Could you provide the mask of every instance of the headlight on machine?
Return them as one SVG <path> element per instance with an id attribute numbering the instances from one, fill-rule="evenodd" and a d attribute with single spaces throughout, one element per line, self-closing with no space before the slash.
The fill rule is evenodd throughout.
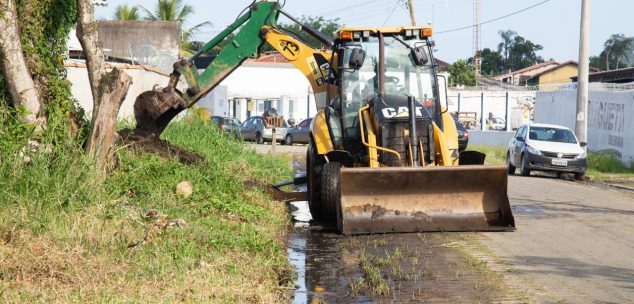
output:
<path id="1" fill-rule="evenodd" d="M 587 153 L 585 152 L 579 154 L 574 158 L 579 159 L 585 159 L 587 157 Z"/>
<path id="2" fill-rule="evenodd" d="M 527 150 L 530 154 L 537 155 L 542 155 L 541 151 L 538 150 L 532 147 L 527 145 Z"/>

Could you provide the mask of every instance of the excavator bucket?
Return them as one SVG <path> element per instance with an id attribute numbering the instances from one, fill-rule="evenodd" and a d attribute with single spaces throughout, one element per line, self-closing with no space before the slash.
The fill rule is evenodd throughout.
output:
<path id="1" fill-rule="evenodd" d="M 337 215 L 338 228 L 342 234 L 356 234 L 429 231 L 494 231 L 515 230 L 515 225 L 507 194 L 507 169 L 503 166 L 468 165 L 451 167 L 424 167 L 342 168 L 340 178 L 341 193 L 340 208 Z"/>

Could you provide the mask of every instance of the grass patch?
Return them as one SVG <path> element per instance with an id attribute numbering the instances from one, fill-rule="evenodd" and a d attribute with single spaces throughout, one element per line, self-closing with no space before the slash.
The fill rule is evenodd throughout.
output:
<path id="1" fill-rule="evenodd" d="M 507 148 L 502 147 L 498 147 L 478 145 L 469 146 L 469 150 L 476 151 L 486 154 L 485 164 L 500 165 L 506 164 L 506 160 Z"/>
<path id="2" fill-rule="evenodd" d="M 605 153 L 591 153 L 588 154 L 588 165 L 587 174 L 600 181 L 611 181 L 613 180 L 617 181 L 621 179 L 634 179 L 634 163 L 630 164 L 629 168 L 624 165 L 619 158 L 613 155 Z"/>
<path id="3" fill-rule="evenodd" d="M 164 139 L 173 144 L 203 155 L 208 161 L 194 165 L 184 165 L 173 159 L 165 159 L 149 154 L 136 155 L 124 149 L 120 150 L 117 169 L 102 183 L 93 175 L 90 164 L 79 147 L 55 142 L 51 151 L 23 149 L 25 142 L 0 145 L 0 288 L 0 299 L 4 302 L 182 302 L 233 302 L 266 303 L 285 301 L 288 296 L 281 287 L 290 284 L 292 271 L 286 259 L 284 245 L 289 219 L 284 207 L 259 191 L 245 188 L 242 182 L 249 178 L 269 183 L 280 176 L 290 176 L 289 156 L 275 157 L 258 154 L 199 119 L 171 123 L 164 133 Z M 176 196 L 175 185 L 185 179 L 193 185 L 193 194 L 187 198 Z M 23 161 L 27 155 L 31 162 Z"/>

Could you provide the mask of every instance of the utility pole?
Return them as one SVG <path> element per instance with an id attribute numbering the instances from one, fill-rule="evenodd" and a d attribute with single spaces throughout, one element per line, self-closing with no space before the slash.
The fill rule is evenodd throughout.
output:
<path id="1" fill-rule="evenodd" d="M 575 132 L 580 142 L 587 142 L 587 117 L 588 97 L 589 59 L 588 55 L 589 51 L 589 30 L 590 8 L 590 0 L 582 0 L 582 4 L 580 30 L 579 55 L 578 74 L 577 96 L 576 111 L 576 119 Z"/>
<path id="2" fill-rule="evenodd" d="M 408 6 L 410 14 L 410 18 L 411 20 L 412 26 L 416 26 L 415 16 L 414 9 L 413 0 L 408 0 Z"/>

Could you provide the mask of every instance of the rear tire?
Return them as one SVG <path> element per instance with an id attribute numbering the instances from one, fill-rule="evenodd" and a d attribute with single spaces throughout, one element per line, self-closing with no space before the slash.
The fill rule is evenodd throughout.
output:
<path id="1" fill-rule="evenodd" d="M 285 143 L 287 145 L 293 145 L 293 142 L 292 137 L 290 134 L 286 136 Z"/>
<path id="2" fill-rule="evenodd" d="M 257 134 L 256 132 L 255 140 L 256 144 L 263 144 L 264 142 L 264 140 L 261 134 L 258 132 Z"/>
<path id="3" fill-rule="evenodd" d="M 523 155 L 522 154 L 521 163 L 521 175 L 524 176 L 529 176 L 530 174 L 530 170 L 528 167 L 528 162 L 525 156 Z"/>
<path id="4" fill-rule="evenodd" d="M 306 165 L 306 172 L 308 177 L 307 190 L 308 193 L 309 207 L 313 220 L 318 221 L 322 219 L 321 208 L 321 175 L 323 166 L 325 162 L 323 158 L 316 153 L 316 148 L 313 140 L 311 139 L 307 150 Z"/>
<path id="5" fill-rule="evenodd" d="M 508 164 L 507 171 L 508 175 L 514 175 L 516 171 L 516 167 L 512 165 L 509 152 L 508 154 L 507 152 L 507 166 Z"/>
<path id="6" fill-rule="evenodd" d="M 336 162 L 324 164 L 321 177 L 321 201 L 322 207 L 321 211 L 322 215 L 322 219 L 328 222 L 335 222 L 337 219 L 337 210 L 340 206 L 341 191 L 340 188 L 340 174 L 341 164 Z"/>

